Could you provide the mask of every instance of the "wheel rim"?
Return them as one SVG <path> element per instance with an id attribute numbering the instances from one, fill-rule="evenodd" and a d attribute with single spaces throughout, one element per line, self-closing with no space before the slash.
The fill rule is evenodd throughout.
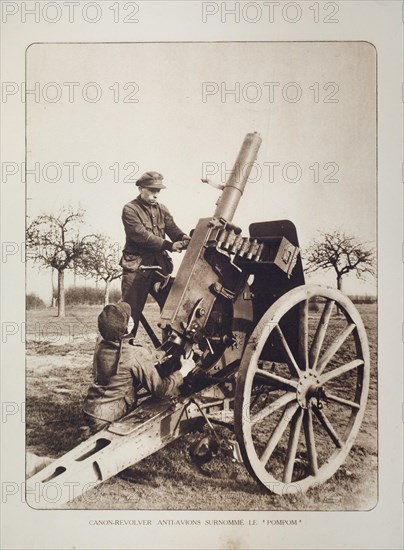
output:
<path id="1" fill-rule="evenodd" d="M 292 290 L 275 302 L 264 315 L 251 335 L 245 350 L 238 374 L 235 405 L 235 431 L 245 464 L 252 474 L 271 491 L 280 494 L 305 491 L 309 488 L 323 482 L 333 475 L 346 458 L 358 432 L 364 415 L 369 385 L 369 351 L 366 333 L 360 316 L 352 302 L 337 289 L 313 285 L 305 285 Z M 297 342 L 285 334 L 285 316 L 293 310 L 297 315 Z M 271 341 L 281 352 L 285 362 L 271 361 L 266 350 Z M 341 314 L 336 316 L 337 307 Z"/>

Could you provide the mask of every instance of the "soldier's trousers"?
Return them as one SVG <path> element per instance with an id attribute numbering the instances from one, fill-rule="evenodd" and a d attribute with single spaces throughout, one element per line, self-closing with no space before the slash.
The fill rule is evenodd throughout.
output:
<path id="1" fill-rule="evenodd" d="M 143 272 L 137 271 L 131 272 L 123 270 L 121 289 L 122 291 L 122 300 L 128 303 L 131 307 L 134 324 L 131 334 L 136 335 L 140 318 L 146 302 L 148 294 L 151 294 L 158 304 L 161 310 L 163 307 L 169 292 L 171 285 L 169 284 L 162 290 L 156 291 L 154 285 L 161 280 L 152 272 Z"/>

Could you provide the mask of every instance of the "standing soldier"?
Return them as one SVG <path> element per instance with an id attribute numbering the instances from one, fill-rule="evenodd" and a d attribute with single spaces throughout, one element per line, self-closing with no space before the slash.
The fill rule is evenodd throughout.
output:
<path id="1" fill-rule="evenodd" d="M 132 334 L 136 334 L 140 318 L 149 293 L 155 298 L 161 309 L 168 294 L 168 288 L 159 292 L 155 285 L 159 280 L 155 272 L 138 270 L 141 265 L 145 266 L 158 265 L 162 268 L 159 271 L 165 276 L 169 276 L 173 268 L 172 261 L 167 252 L 179 252 L 186 247 L 190 237 L 177 226 L 166 206 L 157 202 L 160 190 L 165 188 L 162 182 L 163 176 L 157 172 L 150 171 L 143 174 L 136 184 L 140 189 L 139 196 L 124 206 L 122 216 L 126 236 L 126 240 L 120 265 L 123 269 L 122 284 L 122 300 L 130 304 L 134 323 Z M 170 240 L 164 239 L 167 234 Z"/>

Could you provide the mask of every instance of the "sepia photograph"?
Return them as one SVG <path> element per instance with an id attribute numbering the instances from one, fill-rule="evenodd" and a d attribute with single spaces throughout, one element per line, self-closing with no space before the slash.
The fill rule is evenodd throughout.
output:
<path id="1" fill-rule="evenodd" d="M 1 548 L 8 550 L 312 550 L 399 550 L 404 548 L 403 499 L 402 238 L 403 220 L 403 4 L 394 0 L 300 0 L 293 2 L 190 0 L 97 0 L 93 1 L 7 0 L 0 2 L 1 52 L 1 330 Z"/>
<path id="2" fill-rule="evenodd" d="M 31 508 L 81 510 L 291 511 L 371 511 L 378 503 L 378 470 L 377 123 L 377 53 L 369 41 L 329 41 L 292 41 L 33 43 L 26 49 L 25 125 L 26 259 L 26 342 L 25 381 L 26 403 L 26 500 Z"/>

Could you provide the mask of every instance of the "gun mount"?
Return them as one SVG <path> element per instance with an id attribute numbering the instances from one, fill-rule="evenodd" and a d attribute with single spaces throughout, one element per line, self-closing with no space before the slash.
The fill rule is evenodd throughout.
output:
<path id="1" fill-rule="evenodd" d="M 178 356 L 193 354 L 196 365 L 175 399 L 160 401 L 145 397 L 133 412 L 90 438 L 27 480 L 27 500 L 34 507 L 48 507 L 46 493 L 49 485 L 57 486 L 59 505 L 69 501 L 189 432 L 202 421 L 212 428 L 216 424 L 226 426 L 235 437 L 230 446 L 260 484 L 278 494 L 285 494 L 291 484 L 301 492 L 330 478 L 345 460 L 359 430 L 365 409 L 369 384 L 369 349 L 362 321 L 352 302 L 339 291 L 326 287 L 305 284 L 297 234 L 294 225 L 288 220 L 252 223 L 247 237 L 232 221 L 261 143 L 260 135 L 253 133 L 246 136 L 229 179 L 224 187 L 213 216 L 198 221 L 178 272 L 161 313 L 160 325 L 165 335 L 161 348 L 163 358 L 158 367 L 162 376 L 178 368 Z M 338 309 L 343 315 L 332 315 Z"/>

